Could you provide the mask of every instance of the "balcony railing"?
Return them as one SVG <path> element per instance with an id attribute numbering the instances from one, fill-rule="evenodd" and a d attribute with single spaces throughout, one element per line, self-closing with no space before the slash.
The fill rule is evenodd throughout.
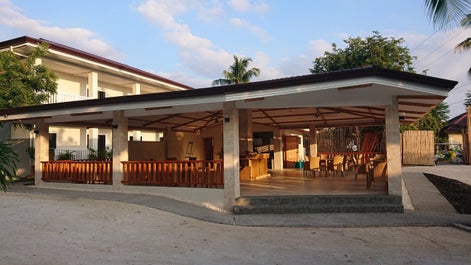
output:
<path id="1" fill-rule="evenodd" d="M 221 188 L 223 188 L 223 160 L 205 160 L 193 161 L 128 161 L 122 162 L 124 171 L 123 184 L 132 185 L 145 185 L 179 187 Z"/>
<path id="2" fill-rule="evenodd" d="M 86 148 L 69 148 L 65 149 L 54 149 L 54 160 L 58 160 L 61 155 L 65 153 L 71 153 L 71 160 L 86 160 L 89 158 L 90 150 Z"/>
<path id="3" fill-rule="evenodd" d="M 48 104 L 66 102 L 76 101 L 85 100 L 92 99 L 92 98 L 84 96 L 72 94 L 62 93 L 56 93 L 58 94 L 51 95 L 46 103 L 44 104 Z"/>

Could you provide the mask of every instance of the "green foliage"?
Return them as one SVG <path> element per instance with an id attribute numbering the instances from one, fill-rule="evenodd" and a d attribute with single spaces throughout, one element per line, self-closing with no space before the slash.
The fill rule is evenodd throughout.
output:
<path id="1" fill-rule="evenodd" d="M 10 144 L 0 141 L 0 190 L 5 192 L 8 188 L 9 181 L 13 181 L 13 179 L 16 175 L 17 168 L 16 163 L 19 162 L 18 155 L 14 151 Z"/>
<path id="2" fill-rule="evenodd" d="M 447 125 L 447 120 L 449 119 L 448 115 L 449 111 L 449 105 L 443 102 L 436 106 L 433 110 L 428 113 L 418 121 L 416 123 L 409 125 L 401 125 L 401 132 L 405 130 L 430 130 L 434 131 L 435 139 L 436 142 L 445 142 L 444 137 L 439 134 L 442 128 Z"/>
<path id="3" fill-rule="evenodd" d="M 371 66 L 378 66 L 384 68 L 411 72 L 415 71 L 411 63 L 415 57 L 411 56 L 407 47 L 402 46 L 404 39 L 387 38 L 383 37 L 379 32 L 373 30 L 373 36 L 363 39 L 359 37 L 344 40 L 345 44 L 347 45 L 345 49 L 338 48 L 334 42 L 332 45 L 332 52 L 325 52 L 324 56 L 316 58 L 313 62 L 313 66 L 310 70 L 311 73 L 323 73 L 333 71 L 366 67 Z"/>
<path id="4" fill-rule="evenodd" d="M 35 148 L 33 147 L 28 147 L 26 150 L 26 152 L 30 158 L 34 160 L 35 158 Z"/>
<path id="5" fill-rule="evenodd" d="M 0 108 L 10 108 L 17 107 L 40 104 L 48 99 L 50 95 L 55 94 L 57 89 L 57 75 L 42 65 L 35 65 L 36 60 L 43 56 L 47 53 L 48 46 L 44 44 L 40 44 L 26 59 L 15 54 L 11 51 L 0 52 Z"/>
<path id="6" fill-rule="evenodd" d="M 230 66 L 228 70 L 223 70 L 223 74 L 225 78 L 221 79 L 214 80 L 212 83 L 213 86 L 235 84 L 246 83 L 250 82 L 250 79 L 259 75 L 260 71 L 259 69 L 254 67 L 248 70 L 248 64 L 253 60 L 249 58 L 239 58 L 235 55 L 233 55 L 234 59 L 234 63 Z"/>
<path id="7" fill-rule="evenodd" d="M 89 152 L 88 155 L 88 159 L 93 160 L 98 160 L 111 159 L 112 157 L 112 150 L 108 148 L 107 148 L 103 151 L 97 152 L 96 150 L 92 148 L 88 148 Z"/>
<path id="8" fill-rule="evenodd" d="M 74 151 L 71 151 L 67 150 L 62 152 L 58 155 L 57 161 L 58 160 L 71 160 L 73 159 L 73 155 Z"/>

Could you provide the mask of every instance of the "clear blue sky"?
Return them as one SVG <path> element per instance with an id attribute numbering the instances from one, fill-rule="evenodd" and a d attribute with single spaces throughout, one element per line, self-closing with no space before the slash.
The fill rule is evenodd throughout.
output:
<path id="1" fill-rule="evenodd" d="M 418 74 L 427 69 L 428 75 L 461 81 L 446 101 L 450 105 L 452 118 L 464 111 L 463 101 L 467 90 L 471 90 L 471 79 L 465 74 L 471 63 L 471 52 L 456 55 L 452 48 L 460 41 L 471 35 L 471 29 L 465 30 L 459 28 L 446 32 L 436 32 L 427 17 L 423 0 L 308 0 L 304 1 L 222 0 L 91 0 L 74 1 L 53 0 L 0 0 L 0 41 L 26 35 L 37 38 L 44 38 L 108 58 L 197 87 L 208 87 L 213 79 L 222 78 L 222 71 L 232 63 L 232 54 L 253 58 L 252 66 L 260 68 L 261 76 L 255 80 L 261 80 L 308 74 L 314 58 L 322 55 L 334 42 L 341 46 L 343 40 L 349 37 L 368 36 L 375 30 L 387 37 L 404 38 L 405 44 L 417 58 L 415 67 Z"/>

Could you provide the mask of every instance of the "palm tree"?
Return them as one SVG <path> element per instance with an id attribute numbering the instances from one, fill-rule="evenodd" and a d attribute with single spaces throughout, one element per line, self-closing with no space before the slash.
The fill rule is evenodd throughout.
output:
<path id="1" fill-rule="evenodd" d="M 431 17 L 432 21 L 439 29 L 443 29 L 455 24 L 461 25 L 462 27 L 467 28 L 471 26 L 471 1 L 467 0 L 425 0 L 425 4 L 428 11 L 429 17 Z M 458 52 L 462 52 L 462 51 L 471 49 L 471 37 L 469 37 L 458 44 L 454 49 Z M 467 70 L 471 75 L 471 67 Z"/>
<path id="2" fill-rule="evenodd" d="M 468 37 L 467 39 L 459 43 L 455 48 L 456 50 L 460 52 L 466 50 L 471 50 L 471 37 Z M 461 22 L 461 26 L 465 28 L 467 28 L 471 27 L 471 14 L 468 14 Z"/>
<path id="3" fill-rule="evenodd" d="M 234 63 L 230 66 L 228 70 L 223 70 L 223 74 L 225 78 L 221 79 L 214 80 L 212 83 L 213 86 L 225 85 L 236 84 L 246 83 L 250 82 L 250 79 L 259 75 L 260 71 L 259 69 L 254 67 L 248 70 L 247 71 L 248 64 L 253 60 L 245 57 L 240 59 L 235 55 L 233 55 L 234 59 Z"/>
<path id="4" fill-rule="evenodd" d="M 471 4 L 470 0 L 425 0 L 425 3 L 428 14 L 432 21 L 434 25 L 440 29 L 444 29 L 450 26 L 456 25 L 460 25 L 461 21 L 469 15 Z"/>
<path id="5" fill-rule="evenodd" d="M 468 50 L 471 50 L 471 37 L 468 37 L 468 38 L 458 44 L 455 48 L 456 51 L 460 52 Z M 467 28 L 471 27 L 471 14 L 468 14 L 461 22 L 462 27 Z M 471 67 L 468 69 L 468 73 L 471 74 Z"/>

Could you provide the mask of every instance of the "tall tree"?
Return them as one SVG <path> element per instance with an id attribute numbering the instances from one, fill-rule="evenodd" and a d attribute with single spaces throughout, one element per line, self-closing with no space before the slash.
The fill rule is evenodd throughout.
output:
<path id="1" fill-rule="evenodd" d="M 223 71 L 224 78 L 215 80 L 212 83 L 213 86 L 228 85 L 233 84 L 248 83 L 252 78 L 257 76 L 260 74 L 260 70 L 254 67 L 250 69 L 247 69 L 250 62 L 252 62 L 252 59 L 244 57 L 239 59 L 236 55 L 233 55 L 234 63 L 230 66 L 228 70 Z"/>
<path id="2" fill-rule="evenodd" d="M 57 75 L 41 64 L 36 64 L 36 60 L 46 55 L 48 47 L 44 44 L 40 44 L 28 57 L 24 58 L 19 56 L 12 51 L 8 50 L 0 53 L 0 108 L 8 108 L 32 105 L 40 104 L 47 100 L 49 96 L 56 93 L 57 87 Z"/>
<path id="3" fill-rule="evenodd" d="M 47 100 L 49 96 L 56 93 L 57 87 L 57 75 L 44 66 L 36 63 L 36 60 L 46 55 L 48 47 L 44 44 L 40 44 L 28 57 L 19 56 L 12 51 L 0 51 L 0 108 L 9 108 L 32 105 L 40 104 Z M 6 190 L 8 181 L 13 179 L 16 173 L 16 162 L 18 162 L 18 157 L 11 146 L 4 141 L 0 141 L 0 190 Z"/>
<path id="4" fill-rule="evenodd" d="M 332 45 L 332 52 L 326 51 L 322 57 L 316 58 L 313 62 L 313 66 L 310 70 L 311 73 L 320 73 L 348 69 L 365 67 L 374 65 L 385 68 L 404 71 L 413 72 L 412 62 L 415 57 L 411 56 L 408 48 L 401 44 L 405 41 L 401 38 L 399 39 L 383 37 L 379 32 L 373 30 L 373 35 L 364 39 L 360 37 L 349 38 L 343 42 L 347 45 L 345 49 L 338 48 L 334 42 Z"/>

